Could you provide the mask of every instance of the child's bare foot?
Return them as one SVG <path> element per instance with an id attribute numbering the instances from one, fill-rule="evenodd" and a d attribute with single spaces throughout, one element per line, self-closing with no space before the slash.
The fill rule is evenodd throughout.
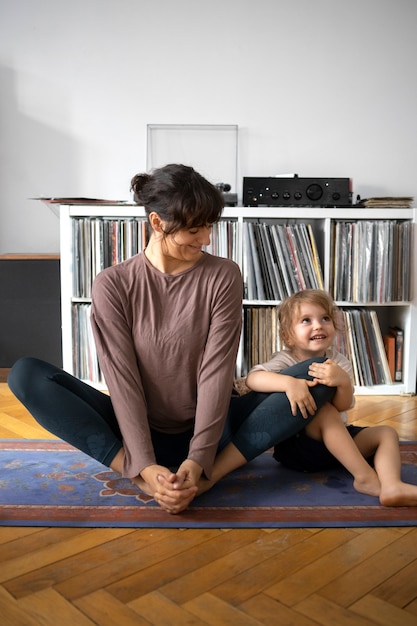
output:
<path id="1" fill-rule="evenodd" d="M 381 489 L 380 500 L 381 505 L 389 507 L 408 506 L 417 506 L 417 486 L 402 482 L 399 483 L 388 488 Z"/>
<path id="2" fill-rule="evenodd" d="M 361 493 L 368 495 L 379 497 L 381 492 L 381 487 L 380 482 L 376 473 L 374 470 L 370 469 L 370 473 L 365 476 L 359 476 L 354 479 L 353 484 L 355 490 Z"/>

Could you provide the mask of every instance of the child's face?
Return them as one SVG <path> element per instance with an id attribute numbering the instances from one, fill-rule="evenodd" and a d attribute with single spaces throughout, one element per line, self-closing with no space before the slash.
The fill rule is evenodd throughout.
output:
<path id="1" fill-rule="evenodd" d="M 326 351 L 333 343 L 336 331 L 332 319 L 320 305 L 308 303 L 302 303 L 294 319 L 289 344 L 289 346 L 295 355 L 302 360 L 316 356 L 324 356 Z"/>

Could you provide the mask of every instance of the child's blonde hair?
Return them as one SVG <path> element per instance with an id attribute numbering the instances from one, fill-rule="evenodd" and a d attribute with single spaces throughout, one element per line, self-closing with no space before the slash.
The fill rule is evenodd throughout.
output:
<path id="1" fill-rule="evenodd" d="M 321 290 L 311 289 L 307 289 L 298 292 L 290 296 L 283 301 L 279 307 L 278 314 L 280 342 L 287 347 L 290 347 L 289 341 L 292 339 L 292 330 L 293 324 L 299 312 L 301 305 L 306 303 L 321 306 L 332 321 L 336 330 L 339 331 L 339 309 L 328 292 Z"/>

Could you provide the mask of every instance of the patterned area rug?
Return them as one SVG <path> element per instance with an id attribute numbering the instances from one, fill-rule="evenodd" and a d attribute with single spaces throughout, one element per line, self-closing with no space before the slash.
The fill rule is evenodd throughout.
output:
<path id="1" fill-rule="evenodd" d="M 291 527 L 412 526 L 417 525 L 417 507 L 386 508 L 380 506 L 377 498 L 359 494 L 353 490 L 351 476 L 342 469 L 326 473 L 304 474 L 285 469 L 266 453 L 224 479 L 210 491 L 195 500 L 189 510 L 180 515 L 172 516 L 162 511 L 152 498 L 142 493 L 128 481 L 62 441 L 0 440 L 0 526 L 138 527 L 206 528 Z M 417 442 L 401 443 L 404 480 L 417 485 Z"/>

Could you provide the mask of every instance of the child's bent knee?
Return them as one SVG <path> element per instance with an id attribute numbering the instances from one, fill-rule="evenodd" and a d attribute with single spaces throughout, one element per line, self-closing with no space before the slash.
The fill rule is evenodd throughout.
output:
<path id="1" fill-rule="evenodd" d="M 380 427 L 382 431 L 382 435 L 388 438 L 389 437 L 397 442 L 399 442 L 399 436 L 397 432 L 394 428 L 390 426 L 385 425 Z"/>

